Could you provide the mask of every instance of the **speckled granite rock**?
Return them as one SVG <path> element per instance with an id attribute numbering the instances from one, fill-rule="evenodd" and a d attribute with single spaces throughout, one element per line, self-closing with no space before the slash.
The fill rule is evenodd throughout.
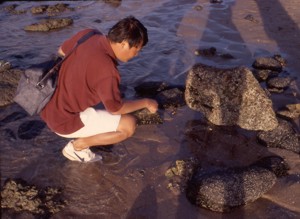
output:
<path id="1" fill-rule="evenodd" d="M 286 174 L 288 167 L 282 158 L 273 156 L 271 157 L 264 158 L 256 163 L 247 167 L 241 168 L 231 168 L 211 171 L 200 169 L 196 170 L 192 178 L 188 183 L 186 194 L 188 199 L 194 204 L 200 207 L 203 207 L 213 211 L 221 212 L 225 212 L 229 211 L 233 208 L 255 201 L 271 188 L 276 183 L 276 175 L 281 176 Z"/>
<path id="2" fill-rule="evenodd" d="M 201 64 L 197 64 L 189 71 L 186 82 L 185 99 L 189 107 L 204 114 L 209 121 L 216 125 L 238 125 L 244 129 L 253 130 L 271 130 L 277 127 L 278 123 L 272 107 L 272 102 L 261 87 L 249 69 L 245 67 L 240 67 L 229 69 L 221 69 Z"/>

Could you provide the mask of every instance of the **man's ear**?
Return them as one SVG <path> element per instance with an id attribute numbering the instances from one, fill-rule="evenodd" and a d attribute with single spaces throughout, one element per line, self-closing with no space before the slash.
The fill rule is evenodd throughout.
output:
<path id="1" fill-rule="evenodd" d="M 123 49 L 127 48 L 125 49 L 129 48 L 129 43 L 125 40 L 124 39 L 121 43 L 121 46 Z"/>

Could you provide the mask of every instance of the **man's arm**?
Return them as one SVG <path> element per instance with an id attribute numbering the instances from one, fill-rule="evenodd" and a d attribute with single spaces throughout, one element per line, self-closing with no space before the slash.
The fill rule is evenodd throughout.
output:
<path id="1" fill-rule="evenodd" d="M 59 47 L 58 52 L 59 56 L 60 56 L 64 57 L 65 55 L 65 53 L 63 52 L 61 47 Z"/>
<path id="2" fill-rule="evenodd" d="M 136 100 L 133 100 L 124 102 L 122 106 L 119 110 L 115 112 L 111 112 L 111 113 L 116 115 L 119 114 L 125 114 L 133 112 L 141 109 L 146 108 L 152 113 L 155 113 L 158 109 L 158 104 L 155 100 L 146 98 L 142 99 Z"/>

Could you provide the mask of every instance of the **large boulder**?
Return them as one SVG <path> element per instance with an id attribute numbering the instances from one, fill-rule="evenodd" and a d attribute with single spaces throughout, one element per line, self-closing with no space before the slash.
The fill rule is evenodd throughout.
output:
<path id="1" fill-rule="evenodd" d="M 250 130 L 272 130 L 277 127 L 278 123 L 272 106 L 272 102 L 261 87 L 249 69 L 245 67 L 238 67 L 230 69 L 222 69 L 204 65 L 202 64 L 196 64 L 188 73 L 186 82 L 185 99 L 187 104 L 191 109 L 202 112 L 209 121 L 216 125 L 238 125 L 242 128 Z"/>

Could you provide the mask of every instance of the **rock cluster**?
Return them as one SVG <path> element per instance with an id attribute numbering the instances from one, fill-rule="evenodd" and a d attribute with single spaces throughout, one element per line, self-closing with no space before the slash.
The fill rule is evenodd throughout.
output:
<path id="1" fill-rule="evenodd" d="M 279 55 L 275 55 L 272 57 L 260 57 L 256 59 L 252 65 L 254 69 L 253 72 L 254 76 L 256 77 L 258 81 L 263 82 L 265 81 L 268 89 L 271 92 L 277 93 L 281 93 L 286 89 L 287 89 L 290 84 L 292 81 L 292 79 L 284 69 L 287 63 L 287 61 Z"/>
<path id="2" fill-rule="evenodd" d="M 29 184 L 23 180 L 19 179 L 14 180 L 10 179 L 5 182 L 5 183 L 1 191 L 1 209 L 13 209 L 16 211 L 28 211 L 40 217 L 49 216 L 58 212 L 65 207 L 66 203 L 62 198 L 61 190 L 54 188 L 48 187 L 44 189 L 38 188 L 35 186 Z"/>

